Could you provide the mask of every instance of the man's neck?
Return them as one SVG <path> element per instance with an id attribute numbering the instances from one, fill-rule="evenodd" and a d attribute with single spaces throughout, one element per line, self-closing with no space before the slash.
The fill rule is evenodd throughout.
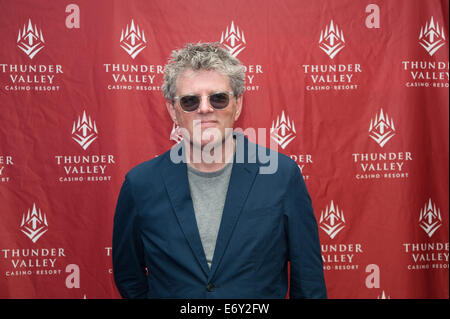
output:
<path id="1" fill-rule="evenodd" d="M 210 152 L 204 149 L 205 148 L 193 150 L 195 146 L 189 143 L 185 142 L 186 154 L 187 158 L 189 158 L 188 164 L 195 169 L 204 172 L 212 172 L 220 170 L 233 160 L 235 149 L 235 141 L 232 134 L 222 142 L 222 147 L 212 148 Z"/>

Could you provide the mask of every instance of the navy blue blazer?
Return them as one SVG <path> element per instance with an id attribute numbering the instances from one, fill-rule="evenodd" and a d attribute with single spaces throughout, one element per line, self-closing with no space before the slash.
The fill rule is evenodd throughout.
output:
<path id="1" fill-rule="evenodd" d="M 196 221 L 188 181 L 186 164 L 171 161 L 169 151 L 158 157 L 134 167 L 126 176 L 119 195 L 114 220 L 112 257 L 115 283 L 122 297 L 130 298 L 286 298 L 288 286 L 288 260 L 290 264 L 290 298 L 327 298 L 317 224 L 307 190 L 299 169 L 295 162 L 285 155 L 278 153 L 278 168 L 275 174 L 260 174 L 261 160 L 250 160 L 249 146 L 256 146 L 245 138 L 241 138 L 236 147 L 244 145 L 245 163 L 238 163 L 235 156 L 211 268 L 207 264 Z M 183 147 L 181 143 L 176 146 L 180 151 Z"/>

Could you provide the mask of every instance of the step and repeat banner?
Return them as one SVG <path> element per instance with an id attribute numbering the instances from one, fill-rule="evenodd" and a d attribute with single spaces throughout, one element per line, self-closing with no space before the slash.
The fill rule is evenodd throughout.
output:
<path id="1" fill-rule="evenodd" d="M 164 67 L 172 50 L 191 42 L 220 42 L 247 67 L 243 112 L 235 127 L 264 131 L 266 139 L 276 141 L 279 151 L 291 157 L 300 168 L 311 196 L 319 228 L 326 282 L 329 298 L 449 298 L 449 12 L 449 0 L 353 1 L 349 0 L 215 1 L 208 0 L 136 1 L 83 0 L 65 1 L 0 0 L 0 7 L 0 196 L 0 298 L 120 298 L 113 281 L 111 253 L 113 217 L 118 194 L 126 172 L 139 163 L 154 158 L 180 141 L 177 131 L 167 112 L 161 89 Z"/>

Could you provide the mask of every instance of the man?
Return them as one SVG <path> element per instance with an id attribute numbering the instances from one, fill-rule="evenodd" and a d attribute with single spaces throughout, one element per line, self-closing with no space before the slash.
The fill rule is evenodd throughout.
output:
<path id="1" fill-rule="evenodd" d="M 114 219 L 113 244 L 113 266 L 115 282 L 123 298 L 285 298 L 288 287 L 288 262 L 290 262 L 290 298 L 326 298 L 326 292 L 317 226 L 310 199 L 298 166 L 286 156 L 249 142 L 243 135 L 234 133 L 232 129 L 242 110 L 245 69 L 239 62 L 217 43 L 192 44 L 172 53 L 172 59 L 166 67 L 162 89 L 167 102 L 166 106 L 172 119 L 180 128 L 183 140 L 169 151 L 132 169 L 127 175 L 121 189 Z M 264 173 L 261 159 L 266 150 L 272 155 L 271 160 L 276 162 L 277 169 Z"/>

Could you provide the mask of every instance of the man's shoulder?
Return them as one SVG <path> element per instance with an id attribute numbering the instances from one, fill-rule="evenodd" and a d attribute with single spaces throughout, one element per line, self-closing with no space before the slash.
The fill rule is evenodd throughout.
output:
<path id="1" fill-rule="evenodd" d="M 261 168 L 270 166 L 271 163 L 268 161 L 275 161 L 276 170 L 273 174 L 277 175 L 285 173 L 292 173 L 293 170 L 298 168 L 297 164 L 293 159 L 286 155 L 276 150 L 248 141 L 247 148 L 248 146 L 248 161 L 255 161 Z"/>
<path id="2" fill-rule="evenodd" d="M 137 165 L 130 169 L 126 175 L 128 179 L 133 181 L 143 179 L 141 178 L 146 178 L 146 179 L 150 176 L 155 176 L 154 174 L 164 169 L 167 165 L 165 158 L 170 151 L 164 153 L 153 158 L 143 162 Z"/>

